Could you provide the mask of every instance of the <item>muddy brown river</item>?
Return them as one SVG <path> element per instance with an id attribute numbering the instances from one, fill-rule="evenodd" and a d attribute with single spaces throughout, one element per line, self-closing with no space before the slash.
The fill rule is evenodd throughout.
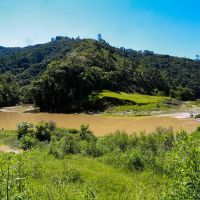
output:
<path id="1" fill-rule="evenodd" d="M 166 127 L 164 128 L 172 127 L 175 131 L 183 129 L 189 132 L 194 131 L 199 125 L 200 127 L 200 123 L 192 119 L 178 119 L 168 116 L 160 116 L 138 117 L 117 117 L 97 115 L 75 114 L 62 114 L 40 113 L 31 113 L 9 112 L 0 112 L 0 129 L 5 128 L 3 129 L 10 130 L 15 130 L 18 123 L 25 121 L 35 124 L 41 121 L 55 121 L 58 127 L 69 128 L 79 128 L 81 124 L 89 124 L 92 131 L 98 136 L 108 134 L 117 130 L 124 130 L 128 133 L 138 132 L 143 131 L 149 132 L 154 131 L 156 127 Z"/>

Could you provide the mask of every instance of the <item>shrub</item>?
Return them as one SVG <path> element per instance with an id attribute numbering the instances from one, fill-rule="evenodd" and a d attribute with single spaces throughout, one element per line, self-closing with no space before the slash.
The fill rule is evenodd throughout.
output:
<path id="1" fill-rule="evenodd" d="M 142 153 L 145 154 L 150 153 L 151 155 L 151 152 L 154 156 L 156 154 L 158 149 L 158 145 L 156 141 L 156 136 L 152 134 L 148 135 L 141 135 L 139 142 L 139 145 Z"/>
<path id="2" fill-rule="evenodd" d="M 200 125 L 198 128 L 197 126 L 197 131 L 200 132 Z"/>
<path id="3" fill-rule="evenodd" d="M 196 114 L 194 117 L 197 119 L 199 119 L 200 118 L 200 114 Z"/>
<path id="4" fill-rule="evenodd" d="M 169 183 L 167 192 L 164 193 L 164 195 L 163 199 L 179 200 L 180 199 L 187 199 L 191 200 L 195 199 L 200 199 L 200 149 L 197 142 L 194 139 L 192 142 L 192 136 L 181 133 L 177 141 L 177 145 L 173 152 L 174 153 L 170 155 L 173 156 L 172 160 L 171 165 L 174 165 L 174 169 L 172 178 L 171 178 Z"/>
<path id="5" fill-rule="evenodd" d="M 32 127 L 33 129 L 33 125 L 31 123 L 25 122 L 23 122 L 17 125 L 17 129 L 18 139 L 22 139 L 21 138 L 29 133 L 32 133 L 33 132 Z"/>
<path id="6" fill-rule="evenodd" d="M 51 136 L 52 128 L 54 131 L 53 126 L 51 122 L 49 123 L 45 122 L 41 122 L 34 128 L 36 128 L 35 133 L 36 138 L 40 141 L 50 141 L 51 137 Z"/>
<path id="7" fill-rule="evenodd" d="M 61 148 L 60 147 L 60 142 L 55 139 L 54 138 L 53 136 L 50 144 L 48 153 L 52 155 L 56 158 L 63 158 L 64 154 Z"/>
<path id="8" fill-rule="evenodd" d="M 66 130 L 68 131 L 68 132 L 72 134 L 78 134 L 79 132 L 79 130 L 71 128 Z"/>
<path id="9" fill-rule="evenodd" d="M 55 122 L 51 121 L 50 120 L 47 124 L 48 127 L 50 131 L 55 131 L 57 127 Z"/>
<path id="10" fill-rule="evenodd" d="M 135 150 L 134 151 L 128 152 L 126 154 L 127 158 L 126 156 L 125 164 L 125 168 L 130 171 L 135 170 L 143 170 L 144 168 L 144 162 L 142 156 L 142 155 L 139 151 Z"/>
<path id="11" fill-rule="evenodd" d="M 118 148 L 123 151 L 126 150 L 130 142 L 129 140 L 129 136 L 123 131 L 119 132 L 121 131 L 116 131 L 118 132 L 115 132 L 112 138 L 113 139 L 112 141 L 115 146 L 115 148 Z"/>
<path id="12" fill-rule="evenodd" d="M 128 135 L 124 132 L 122 132 L 118 131 L 113 134 L 109 135 L 99 138 L 98 138 L 96 146 L 97 149 L 99 154 L 103 155 L 104 154 L 109 153 L 115 150 L 115 149 L 119 149 L 120 151 L 124 151 L 128 148 L 130 144 L 130 140 Z"/>
<path id="13" fill-rule="evenodd" d="M 62 138 L 60 146 L 63 153 L 66 154 L 75 154 L 80 152 L 78 142 L 79 144 L 79 138 L 76 136 L 70 135 L 66 135 L 66 136 Z"/>
<path id="14" fill-rule="evenodd" d="M 68 172 L 68 181 L 69 183 L 73 183 L 82 182 L 82 178 L 80 172 L 79 171 L 74 169 L 70 169 Z"/>
<path id="15" fill-rule="evenodd" d="M 139 138 L 135 133 L 131 135 L 130 136 L 130 140 L 129 138 L 130 142 L 130 148 L 134 148 L 138 145 L 139 139 Z"/>
<path id="16" fill-rule="evenodd" d="M 98 148 L 97 150 L 96 143 L 96 142 L 89 142 L 88 144 L 87 142 L 86 154 L 93 157 L 97 157 L 101 156 L 101 152 L 100 152 Z"/>
<path id="17" fill-rule="evenodd" d="M 80 138 L 83 140 L 85 140 L 89 142 L 89 141 L 93 141 L 97 139 L 96 138 L 93 134 L 91 130 L 89 130 L 89 125 L 81 125 L 80 130 Z"/>
<path id="18" fill-rule="evenodd" d="M 25 150 L 28 150 L 35 146 L 37 142 L 37 140 L 29 134 L 30 135 L 26 135 L 21 138 L 20 143 L 20 147 Z"/>

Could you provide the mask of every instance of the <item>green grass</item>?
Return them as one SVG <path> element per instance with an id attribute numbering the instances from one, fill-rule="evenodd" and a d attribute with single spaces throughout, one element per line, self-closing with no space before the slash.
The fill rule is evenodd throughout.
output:
<path id="1" fill-rule="evenodd" d="M 122 92 L 118 93 L 110 91 L 106 91 L 106 90 L 99 93 L 99 98 L 110 97 L 122 100 L 126 100 L 131 101 L 137 104 L 145 104 L 156 103 L 160 103 L 162 102 L 171 100 L 171 98 L 162 96 L 154 96 L 138 94 L 131 94 Z"/>
<path id="2" fill-rule="evenodd" d="M 5 130 L 7 131 L 1 131 L 0 134 L 0 145 L 5 144 L 3 145 L 8 145 L 12 147 L 19 147 L 19 140 L 18 142 L 16 131 L 9 131 Z"/>
<path id="3" fill-rule="evenodd" d="M 63 159 L 57 159 L 50 155 L 44 150 L 34 150 L 20 155 L 12 155 L 12 161 L 11 168 L 18 168 L 19 163 L 23 164 L 23 168 L 20 172 L 28 174 L 26 181 L 26 185 L 24 185 L 24 195 L 29 196 L 33 199 L 64 199 L 97 199 L 101 200 L 110 199 L 114 200 L 127 199 L 137 199 L 139 200 L 144 198 L 149 199 L 154 199 L 156 194 L 158 194 L 164 181 L 159 176 L 147 171 L 138 173 L 129 173 L 105 164 L 95 159 L 74 155 L 67 156 Z M 15 195 L 17 193 L 14 185 L 11 187 L 10 194 L 12 197 L 12 190 Z M 0 161 L 5 160 L 6 156 L 0 153 Z M 15 171 L 11 171 L 11 175 L 16 176 Z M 7 186 L 4 184 L 3 188 Z M 73 177 L 70 180 L 69 177 Z"/>
<path id="4" fill-rule="evenodd" d="M 114 92 L 105 90 L 101 92 L 94 95 L 94 99 L 99 100 L 106 98 L 109 98 L 108 102 L 116 99 L 121 101 L 120 105 L 112 105 L 112 102 L 105 111 L 105 114 L 110 114 L 115 115 L 119 114 L 135 116 L 138 115 L 138 116 L 143 115 L 150 115 L 155 111 L 160 111 L 164 112 L 176 107 L 177 109 L 177 104 L 181 103 L 176 100 L 169 97 L 161 96 L 154 96 L 138 94 L 133 94 L 121 92 L 119 93 Z"/>
<path id="5" fill-rule="evenodd" d="M 103 115 L 122 116 L 146 116 L 158 114 L 162 114 L 176 112 L 188 112 L 192 111 L 199 110 L 200 106 L 200 100 L 194 101 L 182 101 L 172 98 L 164 96 L 156 96 L 146 95 L 133 93 L 117 92 L 119 93 L 106 90 L 102 90 L 104 91 L 94 93 L 90 95 L 89 99 L 92 105 L 100 105 L 102 104 L 103 109 L 100 108 L 101 111 L 104 111 Z"/>
<path id="6" fill-rule="evenodd" d="M 158 177 L 149 172 L 139 173 L 129 173 L 121 171 L 119 169 L 106 165 L 95 160 L 90 158 L 80 157 L 73 157 L 70 161 L 71 167 L 76 169 L 80 171 L 83 176 L 89 183 L 93 183 L 95 190 L 99 195 L 99 199 L 141 199 L 141 188 L 143 191 L 145 196 L 149 199 L 153 198 L 155 192 L 156 194 L 160 188 L 159 184 L 161 184 L 161 178 Z"/>
<path id="7" fill-rule="evenodd" d="M 162 104 L 156 104 L 150 103 L 152 104 L 138 105 L 130 105 L 114 106 L 112 109 L 112 110 L 117 112 L 117 111 L 121 112 L 119 111 L 132 111 L 130 110 L 139 111 L 157 111 L 163 109 L 161 110 L 167 109 L 167 106 L 166 106 Z"/>

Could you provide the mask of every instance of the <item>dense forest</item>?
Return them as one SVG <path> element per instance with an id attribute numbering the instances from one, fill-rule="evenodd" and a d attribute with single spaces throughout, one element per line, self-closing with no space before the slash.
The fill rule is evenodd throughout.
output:
<path id="1" fill-rule="evenodd" d="M 62 37 L 58 36 L 49 43 L 21 48 L 8 48 L 0 47 L 0 107 L 5 106 L 14 105 L 20 102 L 27 103 L 33 103 L 43 111 L 62 112 L 71 110 L 84 109 L 88 109 L 89 96 L 94 92 L 104 90 L 109 90 L 117 92 L 121 91 L 133 93 L 168 96 L 183 100 L 193 100 L 200 97 L 200 61 L 191 59 L 174 57 L 167 55 L 159 55 L 147 50 L 143 51 L 135 51 L 131 49 L 117 48 L 111 46 L 99 36 L 98 40 Z"/>

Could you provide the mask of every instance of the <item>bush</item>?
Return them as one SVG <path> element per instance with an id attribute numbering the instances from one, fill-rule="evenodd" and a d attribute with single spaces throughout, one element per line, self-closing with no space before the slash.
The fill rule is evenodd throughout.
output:
<path id="1" fill-rule="evenodd" d="M 26 135 L 21 138 L 20 143 L 20 147 L 25 150 L 28 150 L 35 146 L 37 142 L 37 140 L 29 134 L 30 135 Z"/>
<path id="2" fill-rule="evenodd" d="M 47 124 L 48 127 L 50 131 L 55 131 L 57 127 L 55 122 L 51 121 L 50 120 Z"/>
<path id="3" fill-rule="evenodd" d="M 119 149 L 120 151 L 124 151 L 128 148 L 130 144 L 130 140 L 128 135 L 124 132 L 122 132 L 118 131 L 113 134 L 109 135 L 99 138 L 98 138 L 96 146 L 97 149 L 101 155 L 106 154 L 112 152 L 116 149 Z"/>
<path id="4" fill-rule="evenodd" d="M 18 139 L 22 139 L 21 138 L 29 133 L 32 133 L 33 132 L 32 127 L 33 129 L 33 125 L 31 123 L 25 122 L 23 122 L 17 125 L 17 129 Z"/>
<path id="5" fill-rule="evenodd" d="M 52 155 L 56 158 L 63 158 L 64 154 L 61 148 L 60 147 L 60 143 L 61 142 L 57 141 L 53 136 L 49 147 L 48 153 Z"/>
<path id="6" fill-rule="evenodd" d="M 66 136 L 62 138 L 60 146 L 63 153 L 66 154 L 75 154 L 80 152 L 78 143 L 79 143 L 80 140 L 79 139 L 77 136 L 70 135 L 66 135 Z"/>
<path id="7" fill-rule="evenodd" d="M 195 199 L 200 199 L 200 150 L 198 142 L 196 140 L 192 140 L 192 136 L 188 135 L 185 135 L 185 133 L 181 133 L 183 134 L 180 134 L 177 141 L 177 145 L 173 152 L 172 154 L 171 152 L 171 160 L 170 164 L 173 165 L 173 169 L 172 178 L 170 178 L 170 181 L 168 185 L 168 189 L 164 194 L 163 200 L 164 199 L 169 199 L 173 200 L 186 199 L 191 200 Z"/>
<path id="8" fill-rule="evenodd" d="M 130 136 L 130 140 L 129 138 L 130 142 L 130 148 L 134 148 L 138 145 L 139 139 L 139 138 L 135 133 L 131 135 Z"/>
<path id="9" fill-rule="evenodd" d="M 200 132 L 200 125 L 198 128 L 197 126 L 197 131 Z"/>
<path id="10" fill-rule="evenodd" d="M 80 138 L 83 140 L 85 140 L 89 142 L 89 141 L 93 141 L 97 139 L 96 138 L 93 134 L 91 130 L 89 130 L 89 125 L 81 125 L 80 130 Z"/>
<path id="11" fill-rule="evenodd" d="M 200 114 L 198 114 L 194 116 L 197 120 L 198 119 L 200 118 Z"/>
<path id="12" fill-rule="evenodd" d="M 79 171 L 74 169 L 70 169 L 68 172 L 68 181 L 69 183 L 73 183 L 82 182 L 82 178 L 80 172 Z"/>
<path id="13" fill-rule="evenodd" d="M 62 173 L 62 174 L 57 175 L 53 176 L 52 181 L 53 183 L 57 185 L 61 184 L 65 185 L 67 184 L 71 184 L 72 182 L 72 184 L 76 183 L 77 184 L 83 182 L 82 176 L 81 175 L 79 171 L 75 169 L 69 168 L 67 167 Z"/>
<path id="14" fill-rule="evenodd" d="M 37 126 L 36 124 L 35 130 L 36 128 L 35 133 L 35 135 L 38 140 L 41 141 L 48 141 L 48 143 L 51 139 L 51 132 L 55 129 L 54 125 L 50 122 L 40 122 Z"/>
<path id="15" fill-rule="evenodd" d="M 143 170 L 144 168 L 144 162 L 142 154 L 137 150 L 133 150 L 135 151 L 127 152 L 126 153 L 125 168 L 130 171 L 135 170 Z"/>

